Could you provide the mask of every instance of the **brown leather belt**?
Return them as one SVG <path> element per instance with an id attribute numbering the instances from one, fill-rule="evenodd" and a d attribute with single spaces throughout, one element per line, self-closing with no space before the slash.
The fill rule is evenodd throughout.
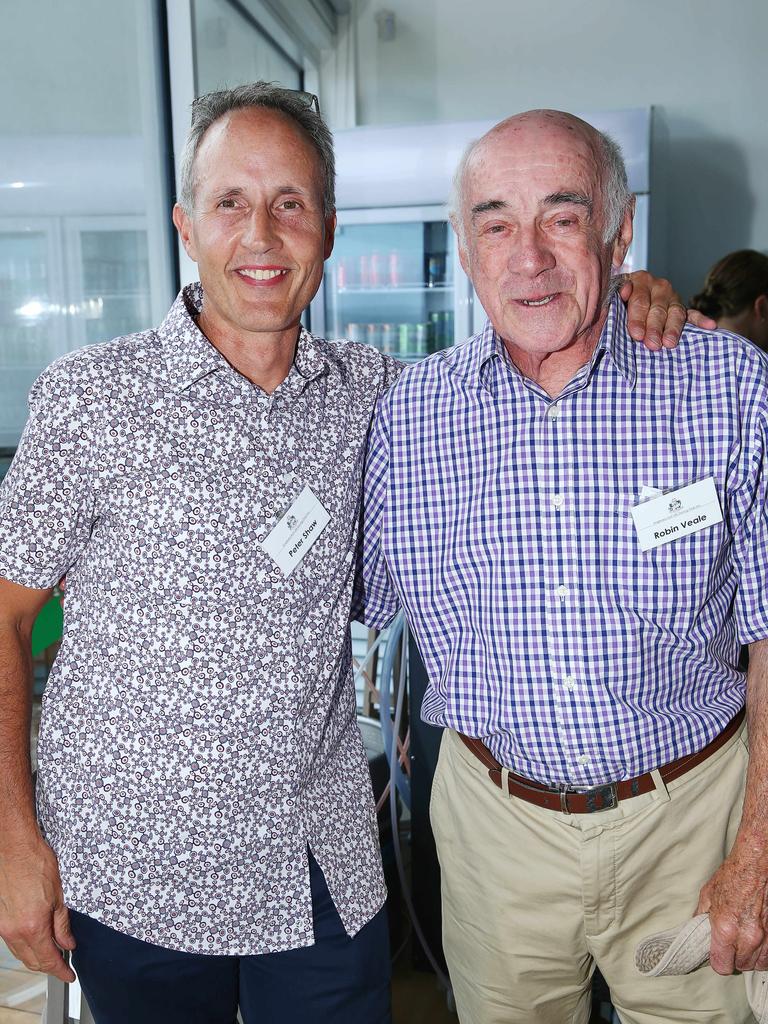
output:
<path id="1" fill-rule="evenodd" d="M 615 807 L 619 801 L 652 791 L 655 787 L 654 777 L 650 772 L 631 779 L 586 789 L 553 788 L 518 775 L 510 771 L 508 775 L 508 790 L 510 795 L 547 809 L 576 814 L 590 813 Z M 673 781 L 701 763 L 721 747 L 737 732 L 746 715 L 743 707 L 721 733 L 707 745 L 697 752 L 677 759 L 659 768 L 659 773 L 664 784 Z M 464 744 L 484 765 L 491 780 L 498 788 L 502 787 L 502 767 L 481 740 L 457 733 Z"/>

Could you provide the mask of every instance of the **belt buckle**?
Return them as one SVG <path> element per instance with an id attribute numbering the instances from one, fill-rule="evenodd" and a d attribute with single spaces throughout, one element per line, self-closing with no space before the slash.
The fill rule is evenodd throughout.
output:
<path id="1" fill-rule="evenodd" d="M 618 804 L 619 800 L 616 781 L 587 789 L 576 791 L 581 795 L 585 796 L 587 804 L 586 813 L 592 813 L 615 808 Z M 564 786 L 560 791 L 560 808 L 563 813 L 570 813 L 568 806 L 568 791 Z"/>

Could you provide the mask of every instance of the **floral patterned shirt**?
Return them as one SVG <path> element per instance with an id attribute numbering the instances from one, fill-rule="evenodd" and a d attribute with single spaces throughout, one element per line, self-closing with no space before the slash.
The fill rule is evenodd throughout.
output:
<path id="1" fill-rule="evenodd" d="M 354 935 L 382 906 L 385 894 L 367 760 L 357 725 L 348 630 L 365 444 L 376 400 L 398 373 L 398 364 L 365 345 L 320 340 L 302 329 L 292 370 L 271 396 L 236 372 L 199 331 L 200 285 L 183 290 L 161 327 L 72 353 L 48 367 L 31 389 L 29 422 L 0 494 L 0 575 L 29 588 L 48 588 L 67 574 L 64 638 L 45 692 L 39 744 L 38 814 L 44 834 L 58 856 L 67 905 L 131 936 L 173 949 L 236 955 L 257 954 L 310 945 L 314 941 L 306 846 L 312 847 L 347 932 Z M 287 577 L 260 545 L 308 484 L 331 519 L 298 566 Z"/>

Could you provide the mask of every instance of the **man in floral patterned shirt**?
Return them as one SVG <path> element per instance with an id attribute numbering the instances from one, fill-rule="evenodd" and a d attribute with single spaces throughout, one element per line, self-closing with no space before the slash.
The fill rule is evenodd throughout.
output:
<path id="1" fill-rule="evenodd" d="M 334 235 L 333 156 L 329 132 L 305 96 L 258 83 L 197 101 L 174 220 L 203 284 L 183 290 L 161 327 L 67 355 L 45 371 L 32 389 L 30 419 L 0 496 L 0 933 L 27 967 L 72 979 L 59 950 L 68 950 L 98 1022 L 233 1022 L 239 1004 L 244 1019 L 369 1024 L 389 1021 L 389 958 L 377 830 L 366 759 L 356 722 L 348 628 L 364 447 L 375 403 L 399 371 L 396 363 L 367 346 L 323 341 L 300 328 L 299 317 L 317 290 Z M 29 633 L 37 612 L 62 574 L 68 581 L 63 644 L 46 689 L 40 736 L 36 817 L 29 768 Z"/>

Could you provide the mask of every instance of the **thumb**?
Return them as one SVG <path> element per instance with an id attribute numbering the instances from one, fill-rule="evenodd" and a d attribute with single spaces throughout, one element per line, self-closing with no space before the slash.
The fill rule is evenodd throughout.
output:
<path id="1" fill-rule="evenodd" d="M 53 920 L 53 925 L 54 939 L 59 947 L 66 950 L 73 950 L 77 945 L 71 930 L 68 907 L 61 905 L 54 911 Z"/>
<path id="2" fill-rule="evenodd" d="M 698 902 L 694 916 L 709 912 L 711 908 L 711 890 L 708 882 L 700 891 Z"/>

